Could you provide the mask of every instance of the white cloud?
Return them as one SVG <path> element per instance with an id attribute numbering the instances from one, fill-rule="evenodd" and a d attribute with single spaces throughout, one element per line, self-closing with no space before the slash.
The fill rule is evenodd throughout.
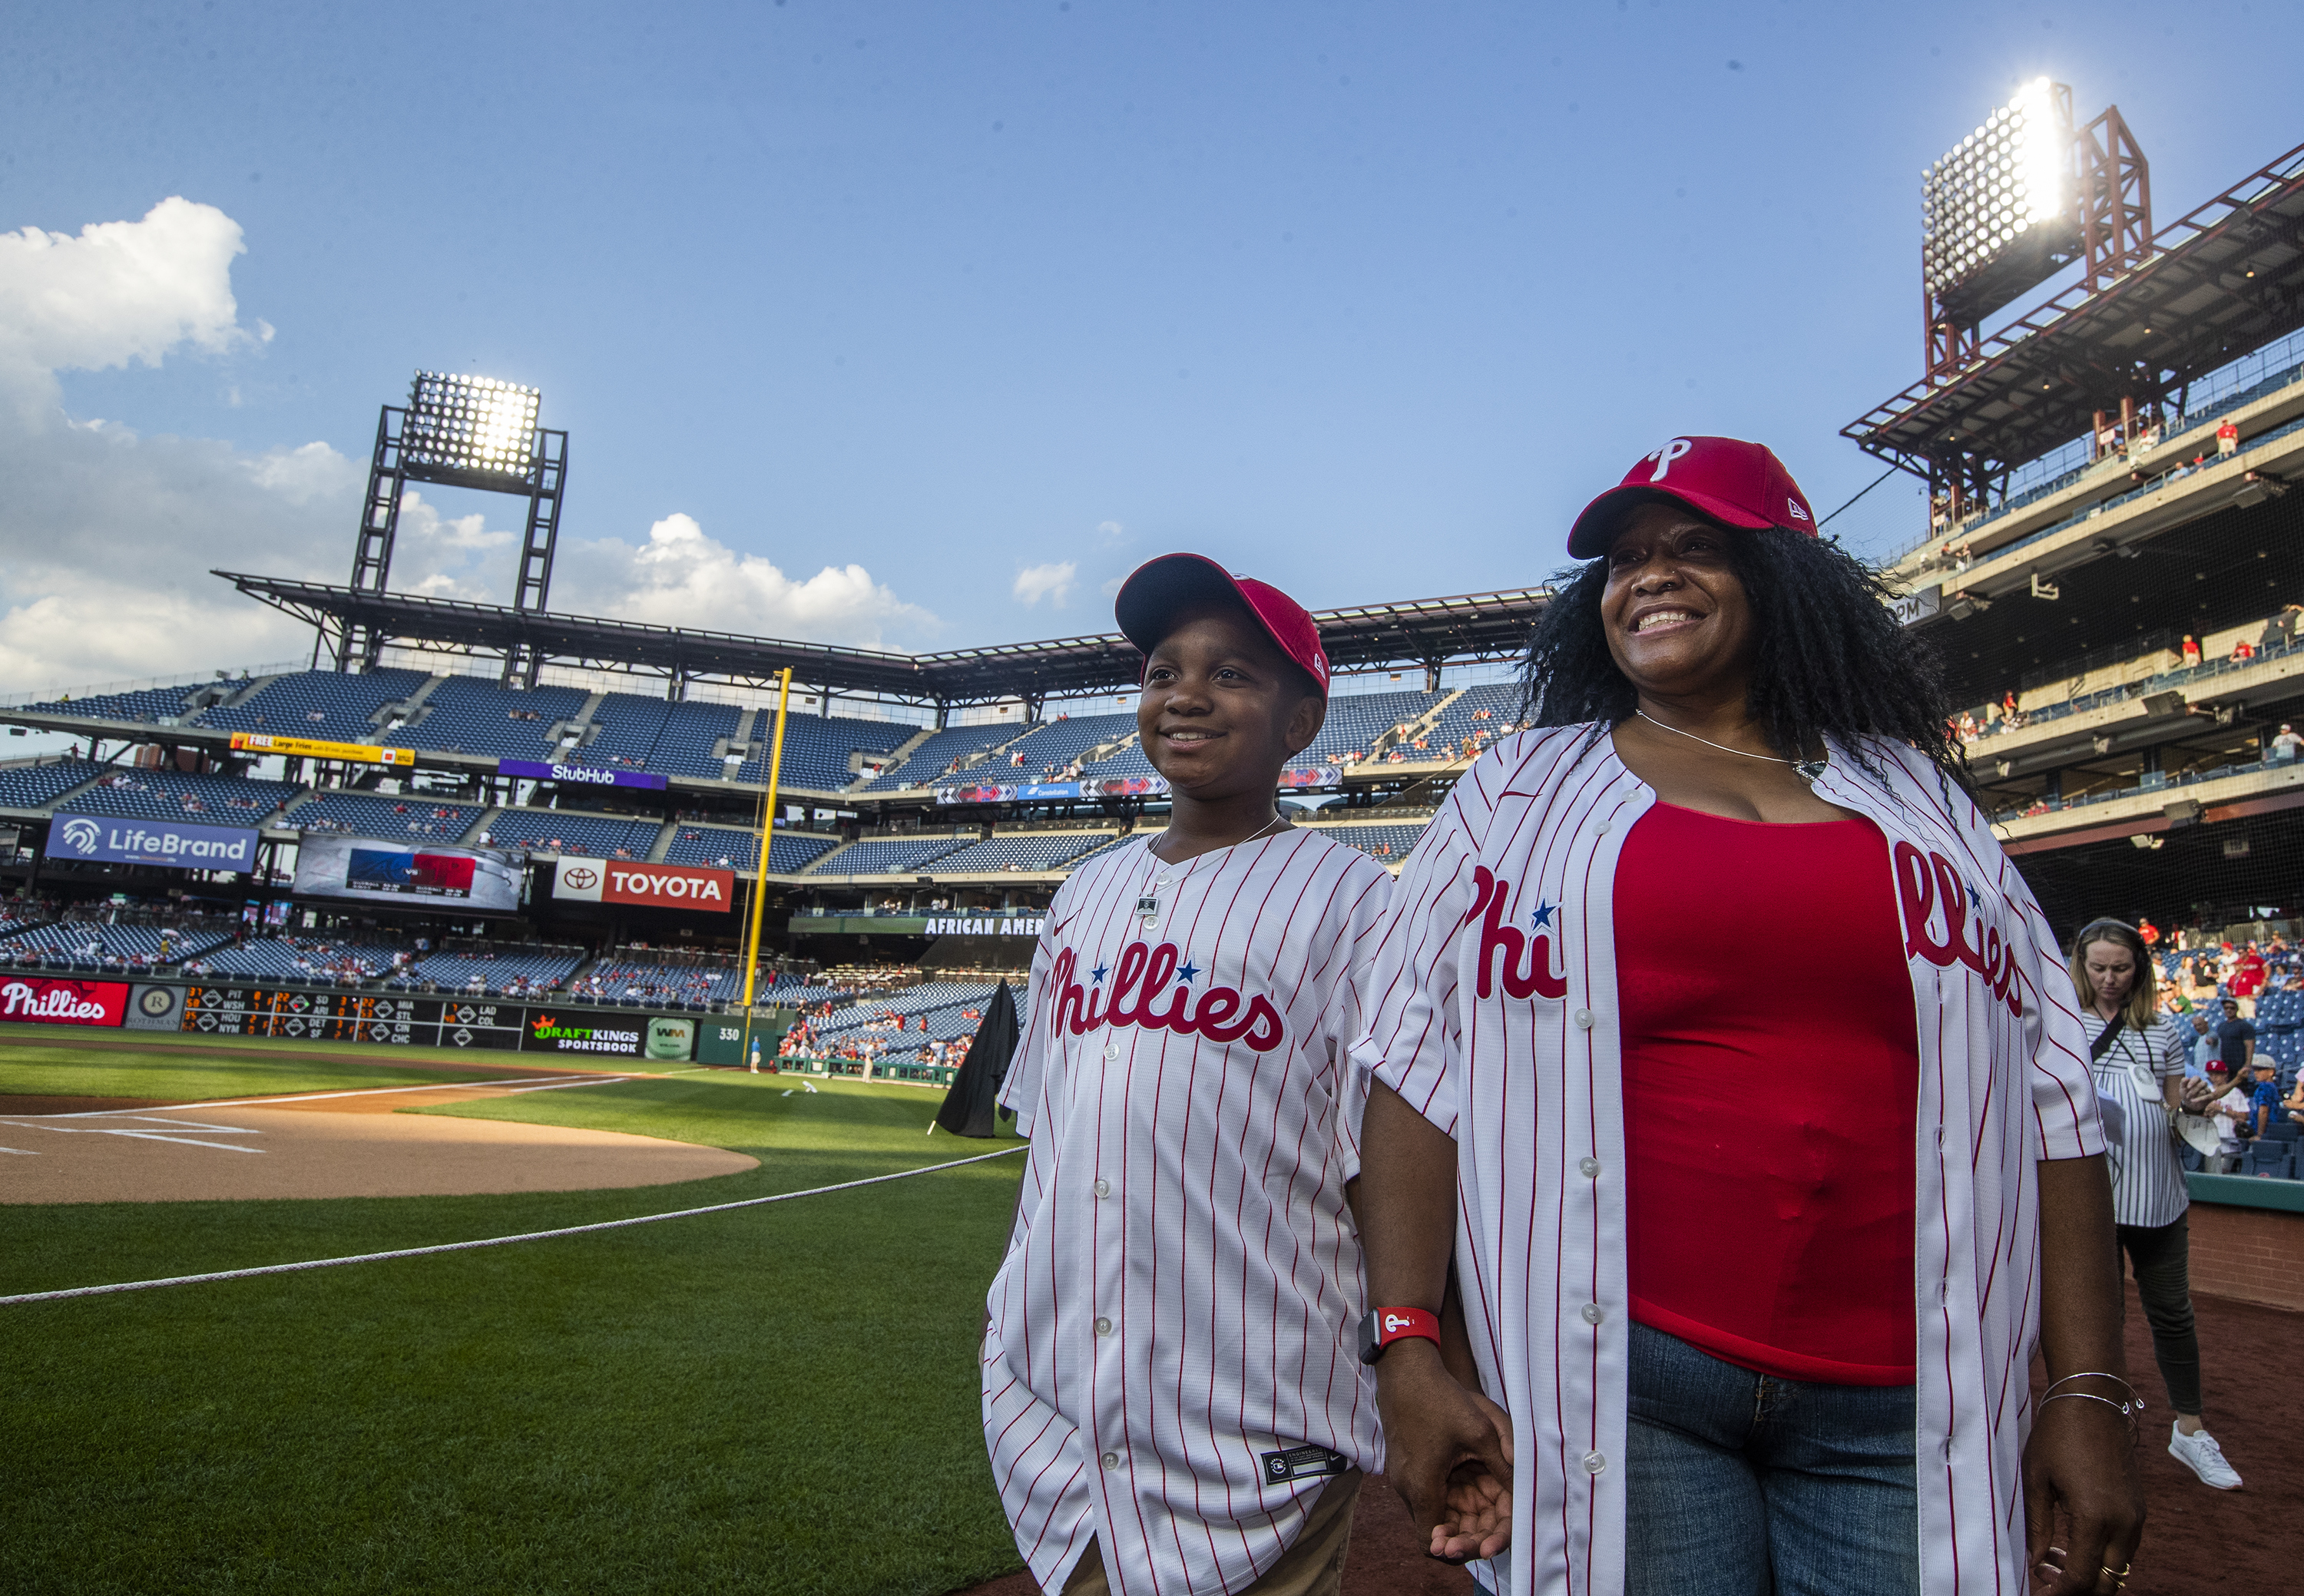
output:
<path id="1" fill-rule="evenodd" d="M 1114 520 L 1106 520 L 1099 522 L 1096 529 L 1097 533 L 1108 539 L 1116 540 L 1125 537 L 1125 529 L 1122 523 Z"/>
<path id="2" fill-rule="evenodd" d="M 173 196 L 152 208 L 141 220 L 89 225 L 77 236 L 30 227 L 0 236 L 0 390 L 33 412 L 55 403 L 55 371 L 159 364 L 166 353 L 185 345 L 215 354 L 270 338 L 269 327 L 241 327 L 230 284 L 230 263 L 245 248 L 240 225 L 215 208 Z"/>
<path id="3" fill-rule="evenodd" d="M 827 565 L 805 580 L 794 581 L 767 557 L 740 551 L 708 536 L 690 516 L 677 513 L 652 524 L 647 543 L 636 547 L 614 538 L 586 542 L 563 555 L 567 601 L 555 587 L 555 607 L 653 623 L 874 648 L 885 646 L 887 628 L 931 628 L 936 621 L 928 611 L 902 600 L 860 565 Z"/>
<path id="4" fill-rule="evenodd" d="M 1067 561 L 1048 563 L 1021 569 L 1016 576 L 1012 589 L 1013 597 L 1028 607 L 1035 606 L 1043 596 L 1048 598 L 1055 607 L 1062 607 L 1074 587 L 1077 572 L 1076 563 Z"/>
<path id="5" fill-rule="evenodd" d="M 93 224 L 76 236 L 32 229 L 0 235 L 0 692 L 30 692 L 300 658 L 312 647 L 309 627 L 232 591 L 209 568 L 342 582 L 347 576 L 367 463 L 319 441 L 251 454 L 218 440 L 141 436 L 125 425 L 66 417 L 55 375 L 61 370 L 152 366 L 187 352 L 229 359 L 269 339 L 269 327 L 240 322 L 229 271 L 243 247 L 241 226 L 216 208 L 170 198 L 139 220 Z M 645 544 L 563 542 L 555 608 L 829 641 L 878 645 L 886 628 L 933 628 L 935 617 L 901 600 L 860 565 L 830 566 L 802 581 L 707 537 L 688 516 L 657 522 Z M 488 528 L 486 513 L 450 517 L 414 490 L 404 497 L 391 582 L 397 590 L 500 602 L 510 595 L 517 531 Z"/>

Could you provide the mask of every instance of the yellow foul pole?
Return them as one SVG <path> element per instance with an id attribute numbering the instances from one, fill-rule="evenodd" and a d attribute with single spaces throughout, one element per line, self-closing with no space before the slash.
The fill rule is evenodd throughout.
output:
<path id="1" fill-rule="evenodd" d="M 748 1062 L 752 1057 L 753 1005 L 774 822 L 777 811 L 782 751 L 785 734 L 792 673 L 788 666 L 779 674 L 779 695 L 768 777 L 762 807 L 757 872 L 751 900 L 746 949 L 743 993 L 744 1025 L 742 1052 Z"/>

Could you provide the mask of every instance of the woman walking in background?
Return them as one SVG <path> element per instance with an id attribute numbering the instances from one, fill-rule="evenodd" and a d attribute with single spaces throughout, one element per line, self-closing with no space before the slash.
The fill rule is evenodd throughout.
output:
<path id="1" fill-rule="evenodd" d="M 2232 1490 L 2242 1483 L 2203 1425 L 2199 1353 L 2189 1290 L 2189 1199 L 2171 1130 L 2172 1114 L 2201 1112 L 2213 1096 L 2207 1083 L 2186 1079 L 2186 1044 L 2173 1018 L 2157 1011 L 2154 971 L 2138 930 L 2118 921 L 2098 920 L 2083 928 L 2073 943 L 2071 977 L 2100 1028 L 2091 1045 L 2096 1091 L 2122 1111 L 2106 1118 L 2113 1160 L 2114 1217 L 2119 1244 L 2130 1262 L 2153 1337 L 2156 1360 L 2176 1415 L 2168 1450 L 2213 1488 Z"/>

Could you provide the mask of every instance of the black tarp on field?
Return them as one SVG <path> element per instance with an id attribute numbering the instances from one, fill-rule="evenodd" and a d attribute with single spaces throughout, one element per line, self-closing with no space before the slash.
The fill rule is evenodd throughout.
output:
<path id="1" fill-rule="evenodd" d="M 936 1123 L 955 1135 L 988 1139 L 997 1133 L 996 1097 L 1018 1041 L 1019 1025 L 1013 996 L 1004 981 L 997 986 L 966 1056 L 937 1113 Z"/>

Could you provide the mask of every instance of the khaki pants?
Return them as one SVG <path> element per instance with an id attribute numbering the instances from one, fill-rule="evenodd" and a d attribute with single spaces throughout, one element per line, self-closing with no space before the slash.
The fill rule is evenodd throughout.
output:
<path id="1" fill-rule="evenodd" d="M 1299 1535 L 1276 1564 L 1242 1594 L 1256 1596 L 1338 1596 L 1346 1558 L 1353 1507 L 1363 1475 L 1355 1468 L 1327 1481 Z M 1062 1596 L 1111 1596 L 1097 1544 L 1091 1541 L 1062 1589 Z"/>

